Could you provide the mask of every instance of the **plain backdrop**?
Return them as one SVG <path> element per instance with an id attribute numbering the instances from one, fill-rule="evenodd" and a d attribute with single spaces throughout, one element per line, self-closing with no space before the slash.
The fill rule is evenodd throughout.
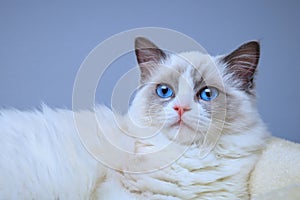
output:
<path id="1" fill-rule="evenodd" d="M 261 43 L 261 59 L 259 65 L 259 73 L 257 79 L 258 105 L 262 118 L 267 124 L 273 135 L 295 141 L 300 142 L 300 93 L 299 89 L 300 83 L 300 29 L 299 25 L 300 13 L 300 1 L 201 1 L 197 0 L 181 1 L 176 0 L 170 1 L 95 1 L 27 1 L 1 0 L 0 5 L 0 108 L 17 108 L 23 110 L 39 108 L 43 102 L 51 107 L 71 108 L 73 83 L 77 72 L 81 64 L 90 51 L 98 44 L 114 34 L 134 28 L 147 27 L 161 27 L 173 29 L 183 33 L 196 40 L 211 54 L 221 54 L 229 52 L 247 40 L 259 39 Z M 112 83 L 106 82 L 108 90 L 116 77 L 136 64 L 134 56 L 127 56 L 130 61 L 126 61 L 121 70 L 114 70 L 111 76 Z M 109 104 L 109 91 L 104 91 L 98 101 L 102 103 Z"/>

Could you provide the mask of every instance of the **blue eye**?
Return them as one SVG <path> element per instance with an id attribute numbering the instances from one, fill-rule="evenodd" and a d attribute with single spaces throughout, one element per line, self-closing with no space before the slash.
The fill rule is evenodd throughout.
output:
<path id="1" fill-rule="evenodd" d="M 171 88 L 166 85 L 158 85 L 157 89 L 156 90 L 157 95 L 162 98 L 167 98 L 172 97 L 174 93 L 173 92 Z"/>
<path id="2" fill-rule="evenodd" d="M 214 99 L 218 96 L 219 93 L 217 89 L 213 87 L 204 87 L 204 88 L 200 90 L 199 97 L 201 99 L 205 101 L 210 101 Z"/>

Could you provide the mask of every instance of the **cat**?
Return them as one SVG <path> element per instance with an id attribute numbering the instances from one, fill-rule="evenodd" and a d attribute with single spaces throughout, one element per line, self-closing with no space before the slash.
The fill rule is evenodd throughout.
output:
<path id="1" fill-rule="evenodd" d="M 135 41 L 135 51 L 140 73 L 140 86 L 126 115 L 118 115 L 105 106 L 96 106 L 93 110 L 73 111 L 43 107 L 41 111 L 2 110 L 0 116 L 0 199 L 173 199 L 250 199 L 249 179 L 270 135 L 256 108 L 255 76 L 260 54 L 260 47 L 258 41 L 251 41 L 242 45 L 228 55 L 214 56 L 198 52 L 185 52 L 177 54 L 162 50 L 147 38 L 137 37 Z M 120 148 L 123 153 L 110 147 L 112 143 Z M 95 115 L 101 127 L 94 122 Z"/>

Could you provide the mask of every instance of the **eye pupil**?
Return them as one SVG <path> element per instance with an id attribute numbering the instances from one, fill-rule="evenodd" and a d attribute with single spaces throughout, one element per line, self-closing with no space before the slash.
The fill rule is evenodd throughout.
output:
<path id="1" fill-rule="evenodd" d="M 162 92 L 163 94 L 167 94 L 169 90 L 169 88 L 162 88 Z"/>
<path id="2" fill-rule="evenodd" d="M 209 90 L 208 88 L 204 90 L 206 96 L 210 98 L 211 98 L 212 94 L 210 88 Z"/>
<path id="3" fill-rule="evenodd" d="M 162 98 L 168 98 L 173 96 L 173 92 L 171 88 L 166 85 L 158 85 L 157 89 L 156 90 L 157 95 Z"/>
<path id="4" fill-rule="evenodd" d="M 217 89 L 213 87 L 207 87 L 203 88 L 201 91 L 200 89 L 199 98 L 205 101 L 210 101 L 214 99 L 218 96 L 219 93 Z"/>

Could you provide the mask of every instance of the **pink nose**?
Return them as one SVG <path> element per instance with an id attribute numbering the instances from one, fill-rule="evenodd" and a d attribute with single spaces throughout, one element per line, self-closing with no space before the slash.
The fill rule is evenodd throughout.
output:
<path id="1" fill-rule="evenodd" d="M 177 105 L 172 108 L 176 111 L 178 111 L 176 112 L 180 115 L 178 116 L 182 116 L 184 112 L 191 110 L 192 109 L 188 107 L 178 106 Z"/>

